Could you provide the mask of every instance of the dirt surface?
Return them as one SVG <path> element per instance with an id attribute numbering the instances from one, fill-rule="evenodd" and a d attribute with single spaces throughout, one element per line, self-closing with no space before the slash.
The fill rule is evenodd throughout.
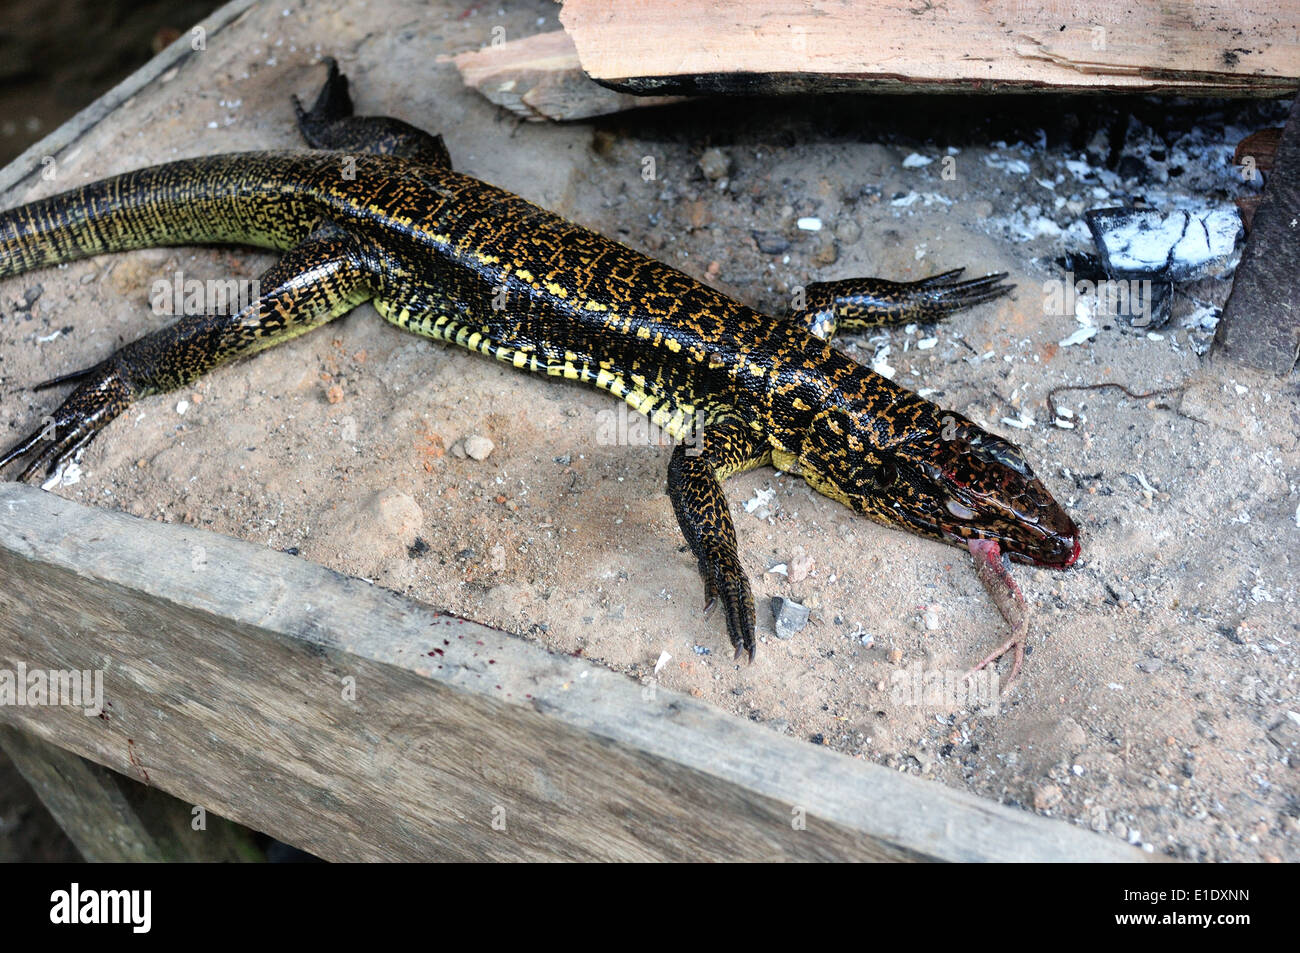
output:
<path id="1" fill-rule="evenodd" d="M 1225 205 L 1248 188 L 1228 164 L 1237 140 L 1280 114 L 1271 104 L 1195 105 L 1035 98 L 836 99 L 702 102 L 568 126 L 523 125 L 465 89 L 439 55 L 483 46 L 497 25 L 511 38 L 558 26 L 550 2 L 487 8 L 384 2 L 262 5 L 61 157 L 55 182 L 34 179 L 2 199 L 7 206 L 121 170 L 187 155 L 298 145 L 287 96 L 315 92 L 323 52 L 340 57 L 361 112 L 392 114 L 445 135 L 456 166 L 668 262 L 770 313 L 783 314 L 796 285 L 864 274 L 912 279 L 950 268 L 1010 272 L 1016 294 L 944 323 L 842 341 L 846 351 L 1016 442 L 1083 529 L 1083 558 L 1068 572 L 1014 568 L 1034 614 L 1027 670 L 998 705 L 917 694 L 927 676 L 952 679 L 1006 636 L 963 551 L 868 523 L 790 476 L 759 470 L 728 483 L 741 550 L 759 606 L 760 649 L 754 665 L 734 664 L 720 617 L 701 617 L 702 587 L 663 492 L 668 448 L 628 444 L 640 431 L 607 395 L 532 376 L 399 332 L 365 305 L 327 328 L 208 376 L 188 391 L 144 400 L 93 444 L 63 496 L 164 521 L 185 522 L 275 547 L 648 680 L 813 743 L 1075 823 L 1174 857 L 1203 860 L 1299 860 L 1296 574 L 1300 535 L 1300 398 L 1296 379 L 1267 379 L 1201 356 L 1228 283 L 1211 279 L 1179 287 L 1172 322 L 1156 331 L 1052 301 L 1062 253 L 1089 247 L 1082 211 L 1153 195 L 1155 205 Z M 169 249 L 108 256 L 0 284 L 0 435 L 12 440 L 34 427 L 57 399 L 24 386 L 90 364 L 171 318 L 149 309 L 156 281 L 255 277 L 273 258 L 241 249 Z M 1134 400 L 1114 390 L 1059 393 L 1071 430 L 1055 424 L 1046 399 L 1052 387 L 1108 381 L 1170 393 Z M 775 638 L 769 600 L 780 594 L 811 608 L 810 623 L 787 640 Z M 1090 326 L 1090 340 L 1060 344 Z"/>

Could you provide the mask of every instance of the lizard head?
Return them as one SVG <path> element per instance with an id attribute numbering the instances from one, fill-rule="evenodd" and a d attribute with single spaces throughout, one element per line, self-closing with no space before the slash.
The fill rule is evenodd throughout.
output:
<path id="1" fill-rule="evenodd" d="M 990 542 L 1015 561 L 1053 568 L 1068 568 L 1079 557 L 1079 530 L 1031 470 L 1019 448 L 964 418 L 898 388 L 886 409 L 874 400 L 871 406 L 837 405 L 821 410 L 811 420 L 797 461 L 802 475 L 814 489 L 879 522 L 961 546 Z"/>

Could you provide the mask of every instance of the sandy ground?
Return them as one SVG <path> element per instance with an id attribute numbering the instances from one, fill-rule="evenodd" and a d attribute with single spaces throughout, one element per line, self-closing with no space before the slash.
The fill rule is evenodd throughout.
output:
<path id="1" fill-rule="evenodd" d="M 365 306 L 327 328 L 206 377 L 187 392 L 144 400 L 85 453 L 78 482 L 52 491 L 83 502 L 212 529 L 281 549 L 661 685 L 817 744 L 1084 826 L 1170 856 L 1201 860 L 1300 860 L 1296 601 L 1300 408 L 1297 379 L 1269 379 L 1202 357 L 1207 309 L 1223 301 L 1226 281 L 1181 286 L 1173 321 L 1155 334 L 1051 305 L 1062 251 L 1087 247 L 1081 211 L 1151 193 L 1164 202 L 1224 204 L 1245 189 L 1227 164 L 1238 138 L 1279 114 L 1269 107 L 962 98 L 702 102 L 570 126 L 523 125 L 462 88 L 452 67 L 434 57 L 483 45 L 498 24 L 512 37 L 557 27 L 551 3 L 513 4 L 506 13 L 390 2 L 259 6 L 237 28 L 86 136 L 50 182 L 37 180 L 2 198 L 6 206 L 114 172 L 186 155 L 298 145 L 287 95 L 315 92 L 321 52 L 342 59 L 361 111 L 392 114 L 444 134 L 458 167 L 612 236 L 777 315 L 803 283 L 871 273 L 909 279 L 953 267 L 1010 272 L 1017 293 L 941 324 L 842 342 L 851 354 L 892 366 L 896 380 L 1016 441 L 1083 529 L 1083 559 L 1068 573 L 1015 568 L 1035 615 L 1026 673 L 998 705 L 914 693 L 925 678 L 956 674 L 1006 636 L 963 551 L 868 523 L 789 476 L 760 470 L 729 483 L 739 542 L 759 606 L 760 647 L 755 665 L 733 664 L 721 618 L 700 616 L 702 589 L 663 492 L 667 447 L 617 445 L 619 406 L 605 395 L 530 376 L 399 332 Z M 55 400 L 23 386 L 89 364 L 171 318 L 149 311 L 156 280 L 252 278 L 273 259 L 241 249 L 167 249 L 104 257 L 0 284 L 0 433 L 7 442 L 34 426 Z M 1075 429 L 1054 426 L 1045 399 L 1051 387 L 1107 381 L 1174 393 L 1134 401 L 1113 390 L 1061 393 Z M 1115 173 L 1072 172 L 1066 161 L 1101 162 L 1131 109 L 1134 158 Z M 810 624 L 788 640 L 776 639 L 768 603 L 781 594 L 812 608 Z M 714 147 L 730 162 L 723 181 L 705 177 L 698 160 Z M 462 453 L 472 435 L 493 441 L 485 460 Z M 1089 319 L 1099 328 L 1090 341 L 1059 345 Z M 799 217 L 821 218 L 821 232 L 798 229 Z M 644 156 L 654 157 L 656 179 L 643 179 Z"/>

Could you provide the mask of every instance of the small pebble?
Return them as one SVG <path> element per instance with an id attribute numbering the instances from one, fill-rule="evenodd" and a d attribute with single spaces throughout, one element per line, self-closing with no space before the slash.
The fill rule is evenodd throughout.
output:
<path id="1" fill-rule="evenodd" d="M 699 166 L 705 177 L 711 181 L 716 181 L 729 174 L 731 166 L 731 159 L 722 150 L 715 148 L 710 148 L 703 153 L 699 161 Z"/>
<path id="2" fill-rule="evenodd" d="M 489 438 L 476 434 L 465 437 L 464 446 L 466 454 L 475 460 L 480 461 L 486 460 L 495 448 L 495 444 Z"/>
<path id="3" fill-rule="evenodd" d="M 817 245 L 813 254 L 813 262 L 819 265 L 829 265 L 835 263 L 838 258 L 838 247 L 835 241 L 826 235 Z"/>
<path id="4" fill-rule="evenodd" d="M 851 218 L 846 218 L 837 225 L 835 229 L 835 237 L 846 244 L 851 244 L 857 241 L 861 234 L 861 229 L 857 222 Z"/>
<path id="5" fill-rule="evenodd" d="M 780 254 L 790 249 L 790 242 L 779 234 L 755 231 L 753 237 L 760 251 L 766 254 Z"/>
<path id="6" fill-rule="evenodd" d="M 781 596 L 772 597 L 772 610 L 775 622 L 775 632 L 777 637 L 781 639 L 788 639 L 802 630 L 807 624 L 810 613 L 809 608 L 794 601 Z"/>
<path id="7" fill-rule="evenodd" d="M 1044 811 L 1056 806 L 1061 803 L 1063 796 L 1061 789 L 1055 784 L 1044 784 L 1035 789 L 1033 795 L 1033 805 L 1036 811 Z"/>
<path id="8" fill-rule="evenodd" d="M 801 548 L 796 550 L 795 556 L 791 560 L 789 566 L 789 578 L 792 583 L 799 583 L 806 579 L 815 568 L 815 560 L 813 556 L 806 554 Z"/>

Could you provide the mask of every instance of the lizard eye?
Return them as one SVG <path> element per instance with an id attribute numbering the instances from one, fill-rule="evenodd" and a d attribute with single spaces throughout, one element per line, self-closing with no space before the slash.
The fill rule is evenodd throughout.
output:
<path id="1" fill-rule="evenodd" d="M 988 434 L 974 434 L 968 441 L 968 445 L 979 458 L 1006 466 L 1022 476 L 1031 478 L 1032 474 L 1019 448 L 1007 442 Z"/>
<path id="2" fill-rule="evenodd" d="M 881 465 L 873 471 L 871 480 L 877 490 L 887 490 L 897 482 L 898 476 L 898 471 L 896 466 L 893 462 L 886 460 Z"/>

